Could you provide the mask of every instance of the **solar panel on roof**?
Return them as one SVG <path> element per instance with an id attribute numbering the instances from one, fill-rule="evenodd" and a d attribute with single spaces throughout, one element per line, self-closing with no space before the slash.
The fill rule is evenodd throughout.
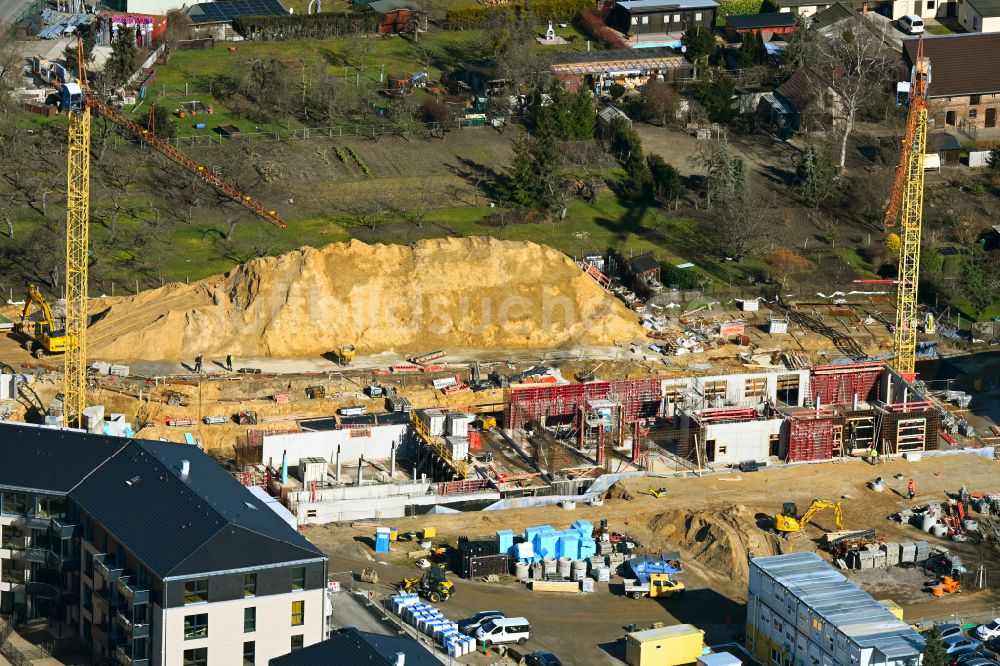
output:
<path id="1" fill-rule="evenodd" d="M 221 0 L 217 2 L 200 3 L 192 7 L 189 13 L 192 22 L 197 23 L 228 22 L 242 16 L 274 16 L 288 14 L 278 0 Z"/>

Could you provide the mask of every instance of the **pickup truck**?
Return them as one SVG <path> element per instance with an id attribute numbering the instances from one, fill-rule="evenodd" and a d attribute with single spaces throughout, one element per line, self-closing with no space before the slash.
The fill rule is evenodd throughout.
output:
<path id="1" fill-rule="evenodd" d="M 635 599 L 641 598 L 645 596 L 656 597 L 670 597 L 683 594 L 686 588 L 682 582 L 670 579 L 666 574 L 651 574 L 647 583 L 636 579 L 624 579 L 625 594 Z"/>

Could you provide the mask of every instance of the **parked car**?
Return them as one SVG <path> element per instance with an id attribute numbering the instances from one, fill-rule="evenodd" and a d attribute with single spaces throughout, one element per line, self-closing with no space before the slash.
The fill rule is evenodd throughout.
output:
<path id="1" fill-rule="evenodd" d="M 515 643 L 522 645 L 530 639 L 530 625 L 526 618 L 520 617 L 513 618 L 497 618 L 486 621 L 477 631 L 475 637 L 486 647 L 496 644 Z"/>
<path id="2" fill-rule="evenodd" d="M 947 623 L 949 624 L 942 624 L 936 625 L 940 633 L 942 640 L 958 635 L 963 635 L 964 633 L 960 624 Z"/>
<path id="3" fill-rule="evenodd" d="M 970 647 L 966 648 L 963 648 L 952 653 L 948 654 L 948 658 L 947 663 L 951 666 L 960 666 L 964 660 L 979 658 L 982 657 L 976 649 Z"/>
<path id="4" fill-rule="evenodd" d="M 997 662 L 993 661 L 993 660 L 981 657 L 979 657 L 963 662 L 961 666 L 995 666 Z"/>
<path id="5" fill-rule="evenodd" d="M 542 651 L 537 651 L 525 656 L 525 662 L 526 666 L 562 666 L 561 662 L 556 655 L 550 652 Z"/>
<path id="6" fill-rule="evenodd" d="M 919 16 L 912 14 L 902 16 L 898 21 L 901 29 L 908 34 L 918 34 L 923 33 L 925 29 L 923 20 Z"/>
<path id="7" fill-rule="evenodd" d="M 460 632 L 465 635 L 475 635 L 476 631 L 486 622 L 492 619 L 496 619 L 505 617 L 504 612 L 493 610 L 488 611 L 482 611 L 457 622 L 457 627 Z"/>
<path id="8" fill-rule="evenodd" d="M 946 653 L 950 655 L 951 654 L 965 648 L 970 648 L 977 649 L 982 645 L 981 642 L 973 638 L 959 635 L 954 635 L 947 638 L 942 641 L 946 649 Z"/>
<path id="9" fill-rule="evenodd" d="M 978 626 L 970 633 L 977 638 L 983 641 L 988 641 L 1000 637 L 1000 618 L 994 618 L 992 621 Z"/>

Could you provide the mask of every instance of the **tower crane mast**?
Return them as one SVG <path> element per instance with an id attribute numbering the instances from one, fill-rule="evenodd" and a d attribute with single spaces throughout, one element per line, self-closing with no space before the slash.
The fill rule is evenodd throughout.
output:
<path id="1" fill-rule="evenodd" d="M 924 181 L 925 154 L 928 122 L 927 91 L 931 76 L 930 61 L 924 54 L 923 38 L 918 41 L 917 53 L 912 70 L 909 108 L 900 159 L 888 208 L 884 220 L 884 226 L 888 228 L 900 225 L 900 253 L 898 273 L 897 308 L 894 335 L 894 359 L 892 365 L 905 380 L 912 381 L 915 377 L 917 312 Z"/>
<path id="2" fill-rule="evenodd" d="M 90 171 L 91 124 L 93 112 L 99 114 L 197 176 L 219 192 L 280 229 L 287 226 L 278 213 L 264 206 L 231 184 L 177 150 L 150 130 L 132 121 L 124 114 L 97 98 L 89 89 L 82 38 L 77 35 L 77 49 L 79 68 L 79 83 L 63 83 L 60 92 L 60 105 L 68 114 L 67 228 L 66 243 L 66 337 L 76 342 L 69 346 L 65 354 L 63 405 L 64 423 L 68 426 L 82 426 L 86 397 L 87 350 Z"/>

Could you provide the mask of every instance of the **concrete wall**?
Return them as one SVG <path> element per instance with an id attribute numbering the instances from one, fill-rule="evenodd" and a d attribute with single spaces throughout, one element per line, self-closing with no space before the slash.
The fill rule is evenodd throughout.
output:
<path id="1" fill-rule="evenodd" d="M 374 518 L 396 518 L 405 516 L 407 507 L 418 506 L 432 506 L 440 503 L 473 500 L 499 500 L 500 492 L 491 490 L 473 494 L 438 496 L 436 484 L 424 482 L 400 484 L 376 484 L 357 486 L 342 486 L 318 489 L 315 502 L 308 491 L 289 493 L 287 497 L 289 508 L 297 518 L 298 524 L 322 524 Z"/>
<path id="2" fill-rule="evenodd" d="M 769 455 L 770 435 L 780 435 L 785 421 L 779 418 L 770 420 L 715 424 L 707 426 L 705 436 L 707 451 L 711 441 L 714 441 L 714 464 L 736 463 L 748 460 L 767 462 Z M 708 458 L 712 460 L 711 451 Z"/>
<path id="3" fill-rule="evenodd" d="M 775 370 L 775 371 L 747 374 L 715 375 L 677 380 L 664 380 L 664 390 L 668 391 L 687 388 L 700 395 L 704 395 L 706 386 L 722 381 L 726 381 L 726 391 L 723 399 L 726 406 L 753 406 L 766 400 L 772 402 L 776 401 L 778 380 L 779 376 L 795 375 L 799 377 L 800 390 L 796 406 L 802 406 L 808 386 L 809 370 Z M 763 394 L 758 391 L 755 398 L 753 391 L 747 392 L 753 381 L 762 378 L 766 381 Z M 674 416 L 672 408 L 668 407 L 664 416 Z M 700 409 L 702 404 L 689 404 L 685 407 Z M 712 407 L 714 404 L 706 404 L 705 407 Z"/>
<path id="4" fill-rule="evenodd" d="M 351 436 L 362 433 L 357 429 L 348 429 L 312 432 L 266 435 L 263 440 L 262 464 L 280 465 L 283 453 L 287 451 L 289 465 L 297 465 L 300 458 L 307 457 L 323 457 L 329 462 L 335 462 L 338 444 L 341 448 L 341 463 L 355 461 L 363 455 L 367 459 L 389 459 L 393 443 L 403 447 L 409 439 L 407 435 L 408 424 L 375 426 L 365 429 L 366 436 Z M 399 448 L 396 455 L 402 455 L 403 449 Z"/>

